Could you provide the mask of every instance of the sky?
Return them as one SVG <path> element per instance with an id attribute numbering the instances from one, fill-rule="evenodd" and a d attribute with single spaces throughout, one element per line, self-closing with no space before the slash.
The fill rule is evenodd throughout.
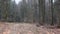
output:
<path id="1" fill-rule="evenodd" d="M 22 1 L 23 0 L 13 0 L 11 1 L 15 1 L 16 4 L 20 4 L 18 3 Z M 53 0 L 53 4 L 55 1 L 56 0 Z M 26 1 L 27 1 L 28 0 L 26 0 Z"/>
<path id="2" fill-rule="evenodd" d="M 15 0 L 16 4 L 20 4 L 18 3 L 22 1 L 23 0 Z"/>
<path id="3" fill-rule="evenodd" d="M 16 4 L 20 4 L 18 3 L 22 1 L 23 0 L 13 0 L 11 1 L 15 1 Z"/>
<path id="4" fill-rule="evenodd" d="M 55 1 L 56 0 L 53 0 L 53 4 Z"/>

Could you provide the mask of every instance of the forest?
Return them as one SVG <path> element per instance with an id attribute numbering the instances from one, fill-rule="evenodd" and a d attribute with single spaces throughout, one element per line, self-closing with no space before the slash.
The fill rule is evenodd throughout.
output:
<path id="1" fill-rule="evenodd" d="M 0 21 L 9 22 L 18 22 L 23 23 L 21 22 L 28 23 L 39 23 L 41 25 L 45 25 L 43 24 L 50 25 L 60 25 L 60 0 L 22 0 L 18 1 L 14 0 L 0 0 Z"/>

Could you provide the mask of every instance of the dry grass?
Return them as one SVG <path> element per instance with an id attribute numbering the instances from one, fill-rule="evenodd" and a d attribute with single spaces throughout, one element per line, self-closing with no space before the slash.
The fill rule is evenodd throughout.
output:
<path id="1" fill-rule="evenodd" d="M 0 23 L 0 34 L 60 34 L 60 29 L 47 29 L 47 28 L 43 26 L 37 27 L 36 24 L 23 23 Z"/>

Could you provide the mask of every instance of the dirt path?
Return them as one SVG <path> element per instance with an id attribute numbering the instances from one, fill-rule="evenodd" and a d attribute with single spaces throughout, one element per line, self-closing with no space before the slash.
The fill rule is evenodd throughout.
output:
<path id="1" fill-rule="evenodd" d="M 34 24 L 22 23 L 3 23 L 5 24 L 1 23 L 0 24 L 0 34 L 60 34 L 60 29 L 48 29 L 42 26 L 40 27 L 36 27 L 36 25 Z"/>

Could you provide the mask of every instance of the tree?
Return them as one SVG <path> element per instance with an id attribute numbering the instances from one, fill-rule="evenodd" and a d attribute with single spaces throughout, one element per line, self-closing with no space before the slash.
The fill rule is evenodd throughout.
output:
<path id="1" fill-rule="evenodd" d="M 57 20 L 58 20 L 57 26 L 58 24 L 60 27 L 60 0 L 56 0 L 56 2 L 54 4 L 54 9 L 55 7 L 54 11 L 55 11 L 58 18 Z"/>
<path id="2" fill-rule="evenodd" d="M 1 9 L 2 13 L 1 11 L 2 15 L 2 18 L 5 20 L 7 20 L 7 17 L 8 13 L 7 13 L 9 9 L 9 2 L 8 4 L 9 0 L 1 0 Z"/>
<path id="3" fill-rule="evenodd" d="M 43 25 L 44 21 L 45 13 L 45 3 L 44 5 L 45 1 L 43 0 L 38 0 L 39 2 L 39 21 L 40 25 Z"/>

